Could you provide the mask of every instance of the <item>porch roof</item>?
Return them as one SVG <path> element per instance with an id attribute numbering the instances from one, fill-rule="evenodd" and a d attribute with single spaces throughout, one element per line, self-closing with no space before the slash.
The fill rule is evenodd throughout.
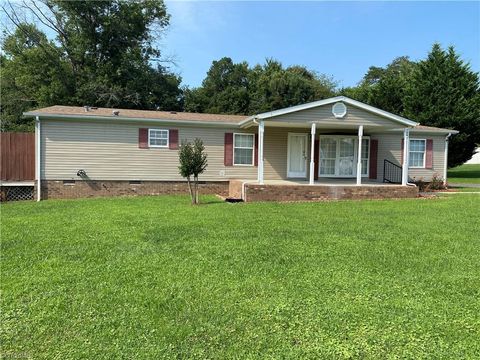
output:
<path id="1" fill-rule="evenodd" d="M 304 104 L 254 115 L 240 122 L 240 126 L 245 127 L 253 123 L 257 120 L 262 120 L 275 121 L 275 118 L 280 116 L 311 109 L 339 102 L 345 103 L 390 120 L 400 125 L 412 127 L 419 125 L 419 123 L 377 108 L 344 96 L 338 96 Z M 313 118 L 311 122 L 321 123 L 321 121 L 314 121 Z"/>

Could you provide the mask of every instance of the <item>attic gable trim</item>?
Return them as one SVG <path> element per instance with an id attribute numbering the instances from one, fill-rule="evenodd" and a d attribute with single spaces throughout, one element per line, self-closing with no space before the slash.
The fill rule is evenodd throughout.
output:
<path id="1" fill-rule="evenodd" d="M 363 103 L 344 96 L 339 96 L 331 98 L 290 107 L 269 112 L 261 113 L 250 117 L 240 123 L 240 126 L 252 121 L 254 119 L 260 119 L 260 120 L 273 118 L 279 116 L 326 105 L 338 102 L 343 102 L 375 114 L 397 122 L 407 126 L 416 126 L 418 123 L 402 117 Z"/>

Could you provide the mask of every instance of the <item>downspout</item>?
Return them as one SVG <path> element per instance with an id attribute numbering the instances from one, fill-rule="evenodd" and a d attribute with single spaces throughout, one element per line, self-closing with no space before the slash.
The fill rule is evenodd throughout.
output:
<path id="1" fill-rule="evenodd" d="M 37 192 L 37 198 L 36 200 L 37 202 L 41 200 L 41 152 L 40 154 L 41 148 L 41 128 L 40 117 L 36 115 L 35 119 L 35 123 L 36 143 L 36 170 Z"/>
<path id="2" fill-rule="evenodd" d="M 445 138 L 444 158 L 444 175 L 443 177 L 444 181 L 443 182 L 444 186 L 447 186 L 447 177 L 448 159 L 448 154 L 449 138 L 451 137 L 452 133 L 448 133 L 448 134 Z"/>

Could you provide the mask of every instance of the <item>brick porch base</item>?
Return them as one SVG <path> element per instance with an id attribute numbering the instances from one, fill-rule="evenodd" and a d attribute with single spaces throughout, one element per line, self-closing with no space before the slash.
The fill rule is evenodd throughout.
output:
<path id="1" fill-rule="evenodd" d="M 418 194 L 418 188 L 411 186 L 389 185 L 369 185 L 359 186 L 325 185 L 268 185 L 249 184 L 245 184 L 245 202 L 268 201 L 317 201 L 347 199 L 375 199 L 398 198 L 415 198 Z"/>

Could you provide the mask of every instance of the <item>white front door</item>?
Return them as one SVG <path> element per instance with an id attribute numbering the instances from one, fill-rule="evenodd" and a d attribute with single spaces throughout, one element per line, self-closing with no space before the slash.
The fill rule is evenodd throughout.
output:
<path id="1" fill-rule="evenodd" d="M 307 178 L 307 158 L 308 134 L 303 134 L 289 133 L 288 138 L 288 145 L 287 168 L 287 176 L 290 178 Z"/>

